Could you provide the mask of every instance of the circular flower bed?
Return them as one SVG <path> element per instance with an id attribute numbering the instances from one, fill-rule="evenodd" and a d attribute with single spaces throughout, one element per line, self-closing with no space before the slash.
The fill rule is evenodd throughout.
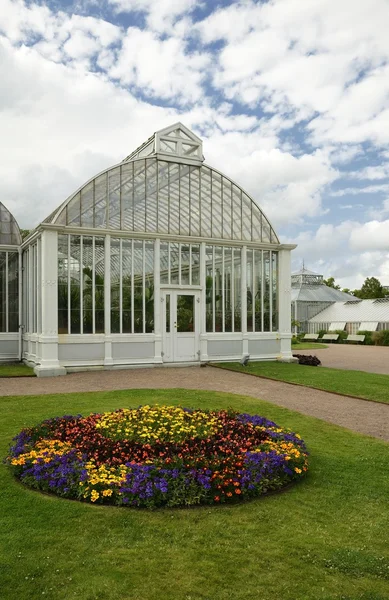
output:
<path id="1" fill-rule="evenodd" d="M 15 438 L 6 461 L 20 480 L 28 486 L 64 497 L 99 503 L 143 507 L 176 506 L 232 502 L 261 495 L 269 491 L 280 489 L 291 481 L 302 477 L 307 470 L 307 453 L 304 442 L 299 435 L 283 429 L 265 418 L 232 411 L 203 411 L 171 406 L 146 406 L 135 409 L 121 409 L 110 413 L 58 417 L 21 431 Z"/>

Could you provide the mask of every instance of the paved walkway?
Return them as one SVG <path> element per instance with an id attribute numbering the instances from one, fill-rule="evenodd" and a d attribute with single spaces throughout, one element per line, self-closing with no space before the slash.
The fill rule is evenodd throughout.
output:
<path id="1" fill-rule="evenodd" d="M 340 396 L 330 393 L 292 385 L 283 382 L 273 381 L 211 367 L 186 367 L 184 368 L 152 368 L 76 373 L 62 377 L 48 378 L 14 378 L 0 379 L 0 395 L 26 395 L 92 391 L 138 388 L 182 388 L 220 391 L 247 395 L 273 403 L 383 440 L 389 441 L 389 405 L 382 404 Z"/>
<path id="2" fill-rule="evenodd" d="M 328 348 L 324 349 L 298 350 L 294 348 L 293 353 L 310 354 L 316 355 L 321 361 L 323 366 L 327 367 L 350 370 L 357 370 L 382 374 L 389 374 L 389 347 L 379 346 L 347 345 L 345 344 L 329 344 Z"/>

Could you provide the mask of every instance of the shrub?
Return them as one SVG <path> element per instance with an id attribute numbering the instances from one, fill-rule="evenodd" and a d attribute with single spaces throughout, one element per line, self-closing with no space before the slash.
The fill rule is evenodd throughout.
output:
<path id="1" fill-rule="evenodd" d="M 343 330 L 336 330 L 334 331 L 330 331 L 327 333 L 332 333 L 339 334 L 338 340 L 334 343 L 344 343 L 344 341 L 347 337 L 348 336 L 348 332 Z"/>
<path id="2" fill-rule="evenodd" d="M 315 356 L 311 355 L 293 354 L 294 357 L 298 358 L 300 364 L 308 366 L 316 366 L 321 365 L 321 361 Z"/>
<path id="3" fill-rule="evenodd" d="M 380 330 L 382 331 L 377 331 L 372 333 L 372 339 L 375 345 L 385 346 L 389 346 L 389 330 Z"/>
<path id="4" fill-rule="evenodd" d="M 357 334 L 360 335 L 365 335 L 365 339 L 363 343 L 366 345 L 372 345 L 374 344 L 373 335 L 374 332 L 370 331 L 358 331 Z"/>

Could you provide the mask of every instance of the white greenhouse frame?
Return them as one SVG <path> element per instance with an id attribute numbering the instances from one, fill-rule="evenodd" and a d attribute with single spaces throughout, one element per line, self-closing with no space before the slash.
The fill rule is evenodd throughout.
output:
<path id="1" fill-rule="evenodd" d="M 121 163 L 102 172 L 82 186 L 31 233 L 19 248 L 22 264 L 22 296 L 20 355 L 26 363 L 32 365 L 39 376 L 64 374 L 69 371 L 142 365 L 197 364 L 213 361 L 236 361 L 249 354 L 252 360 L 293 360 L 291 352 L 290 253 L 295 246 L 280 243 L 273 227 L 253 199 L 228 177 L 203 163 L 202 141 L 182 124 L 177 123 L 156 133 Z"/>

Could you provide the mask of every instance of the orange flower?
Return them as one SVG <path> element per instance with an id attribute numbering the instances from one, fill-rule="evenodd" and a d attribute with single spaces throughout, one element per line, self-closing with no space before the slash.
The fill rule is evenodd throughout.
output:
<path id="1" fill-rule="evenodd" d="M 220 501 L 220 497 L 219 496 L 215 496 L 214 499 L 216 502 Z"/>
<path id="2" fill-rule="evenodd" d="M 235 493 L 237 494 L 241 494 L 241 490 L 237 488 L 236 490 L 235 488 Z"/>

